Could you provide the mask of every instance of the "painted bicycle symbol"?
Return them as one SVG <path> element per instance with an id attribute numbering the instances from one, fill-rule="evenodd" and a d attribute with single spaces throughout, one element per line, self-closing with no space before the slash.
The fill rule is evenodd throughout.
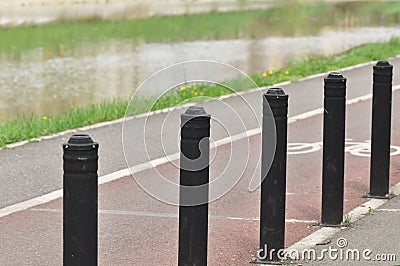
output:
<path id="1" fill-rule="evenodd" d="M 369 157 L 371 156 L 371 141 L 367 140 L 363 142 L 356 142 L 351 139 L 346 139 L 345 146 L 345 152 L 349 152 L 351 154 L 356 156 Z M 288 143 L 288 154 L 304 154 L 318 151 L 322 148 L 323 142 L 316 142 L 314 143 Z M 390 147 L 390 156 L 399 155 L 400 153 L 400 147 L 392 145 Z"/>

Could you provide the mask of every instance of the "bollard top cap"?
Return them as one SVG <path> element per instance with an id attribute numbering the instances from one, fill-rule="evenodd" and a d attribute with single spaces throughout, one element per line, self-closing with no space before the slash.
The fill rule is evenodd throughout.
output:
<path id="1" fill-rule="evenodd" d="M 345 97 L 346 95 L 346 84 L 347 80 L 341 73 L 337 72 L 332 72 L 325 78 L 324 79 L 324 96 L 327 97 Z"/>
<path id="2" fill-rule="evenodd" d="M 337 72 L 332 72 L 325 78 L 324 79 L 324 93 L 325 97 L 345 97 L 346 95 L 346 84 L 347 80 L 341 73 Z"/>
<path id="3" fill-rule="evenodd" d="M 376 63 L 377 64 L 373 66 L 373 83 L 375 87 L 375 84 L 387 84 L 389 89 L 391 86 L 393 78 L 393 66 L 389 62 L 385 60 L 381 60 Z"/>
<path id="4" fill-rule="evenodd" d="M 184 114 L 190 116 L 210 116 L 205 110 L 203 107 L 199 106 L 190 106 L 185 112 Z"/>
<path id="5" fill-rule="evenodd" d="M 266 95 L 272 95 L 270 96 L 275 95 L 273 96 L 285 95 L 285 93 L 283 89 L 281 88 L 270 88 L 266 93 Z"/>
<path id="6" fill-rule="evenodd" d="M 71 136 L 68 142 L 68 144 L 82 145 L 83 144 L 93 144 L 94 142 L 90 136 L 86 134 L 75 134 Z"/>
<path id="7" fill-rule="evenodd" d="M 384 60 L 380 61 L 378 61 L 376 65 L 376 66 L 383 67 L 388 67 L 392 66 L 388 61 Z"/>
<path id="8" fill-rule="evenodd" d="M 193 118 L 199 117 L 203 117 L 208 119 L 211 118 L 211 115 L 207 113 L 205 109 L 201 106 L 189 106 L 189 108 L 181 115 L 182 121 L 186 122 Z"/>
<path id="9" fill-rule="evenodd" d="M 65 149 L 84 150 L 88 150 L 97 149 L 98 147 L 98 143 L 94 142 L 92 138 L 89 135 L 85 134 L 75 134 L 70 137 L 70 138 L 67 143 L 63 145 L 64 150 Z"/>
<path id="10" fill-rule="evenodd" d="M 182 126 L 186 124 L 189 121 L 193 119 L 199 120 L 207 120 L 209 121 L 211 117 L 211 115 L 207 113 L 203 107 L 199 106 L 191 106 L 184 112 L 186 113 L 181 114 L 181 124 Z"/>
<path id="11" fill-rule="evenodd" d="M 345 79 L 343 75 L 341 73 L 337 72 L 331 72 L 326 78 L 326 79 L 333 80 L 340 80 L 340 81 Z"/>
<path id="12" fill-rule="evenodd" d="M 392 79 L 393 65 L 392 65 L 387 61 L 378 61 L 376 65 L 373 66 L 374 80 L 374 81 L 379 82 L 391 83 Z M 376 76 L 380 76 L 383 77 L 383 80 L 375 80 Z"/>
<path id="13" fill-rule="evenodd" d="M 277 101 L 275 100 L 282 101 L 287 101 L 288 97 L 288 96 L 284 91 L 282 88 L 271 88 L 264 94 L 264 98 L 268 100 L 268 102 L 273 101 Z"/>
<path id="14" fill-rule="evenodd" d="M 264 94 L 263 101 L 263 116 L 275 116 L 273 117 L 282 116 L 287 116 L 288 102 L 289 95 L 285 93 L 283 89 L 281 88 L 271 88 Z"/>

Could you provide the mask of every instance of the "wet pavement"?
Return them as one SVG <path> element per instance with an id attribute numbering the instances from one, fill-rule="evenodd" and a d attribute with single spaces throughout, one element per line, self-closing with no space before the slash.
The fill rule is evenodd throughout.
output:
<path id="1" fill-rule="evenodd" d="M 178 230 L 177 207 L 161 202 L 143 191 L 131 176 L 128 176 L 100 186 L 99 195 L 99 265 L 177 265 L 177 234 Z M 257 219 L 259 212 L 259 190 L 248 192 L 249 179 L 254 175 L 259 176 L 261 172 L 256 162 L 260 152 L 260 134 L 245 139 L 238 140 L 246 145 L 249 139 L 250 157 L 245 169 L 237 169 L 240 158 L 230 158 L 231 144 L 219 146 L 215 158 L 210 166 L 211 178 L 224 177 L 223 171 L 226 167 L 238 172 L 245 170 L 238 184 L 224 196 L 210 204 L 208 259 L 210 265 L 246 265 L 255 254 L 258 248 L 259 223 Z M 0 218 L 1 265 L 60 265 L 62 261 L 62 200 L 57 200 Z M 286 245 L 287 247 L 320 228 L 312 224 L 320 218 L 321 198 L 321 150 L 300 154 L 288 154 L 288 161 L 286 219 Z M 346 154 L 345 171 L 345 196 L 344 207 L 346 213 L 366 201 L 362 196 L 368 190 L 369 174 L 369 157 L 355 155 L 349 152 Z M 367 100 L 347 106 L 347 123 L 346 138 L 360 143 L 370 139 L 370 123 L 371 101 Z M 321 141 L 322 131 L 322 114 L 289 124 L 289 143 L 313 143 Z M 135 174 L 136 179 L 147 179 L 157 185 L 157 174 L 161 173 L 164 178 L 177 182 L 180 170 L 170 162 Z M 400 101 L 400 91 L 395 91 L 393 99 L 393 118 L 392 145 L 400 146 L 400 106 L 396 103 Z M 391 156 L 391 186 L 400 182 L 400 155 Z"/>
<path id="2" fill-rule="evenodd" d="M 130 167 L 178 152 L 178 144 L 179 116 L 182 110 L 176 110 L 169 113 L 161 113 L 148 117 L 139 117 L 128 121 L 123 125 L 121 121 L 97 128 L 88 128 L 76 132 L 91 134 L 94 140 L 100 143 L 99 175 L 105 175 L 126 168 L 126 158 L 128 158 Z M 4 207 L 33 198 L 37 197 L 61 188 L 62 184 L 62 143 L 66 142 L 70 133 L 64 135 L 7 150 L 0 150 L 0 185 L 0 207 Z M 227 136 L 226 127 L 231 135 L 239 134 L 259 127 L 261 108 L 261 91 L 254 91 L 242 95 L 243 97 L 232 97 L 213 102 L 208 102 L 203 104 L 206 110 L 215 118 L 224 123 L 223 127 L 215 122 L 211 131 L 213 141 L 221 140 Z M 323 99 L 323 75 L 280 86 L 289 94 L 289 117 L 293 117 L 322 107 Z M 347 99 L 353 99 L 371 93 L 372 85 L 372 64 L 347 70 L 341 71 L 348 80 Z M 136 133 L 129 143 L 130 148 L 123 150 L 122 129 Z M 396 70 L 400 67 L 400 58 L 390 60 Z M 395 69 L 394 74 L 394 84 L 400 84 L 400 76 Z M 229 106 L 229 110 L 221 112 L 221 106 Z M 147 121 L 147 131 L 143 132 L 143 124 Z M 166 118 L 169 122 L 163 127 Z M 147 152 L 135 152 L 138 150 Z"/>

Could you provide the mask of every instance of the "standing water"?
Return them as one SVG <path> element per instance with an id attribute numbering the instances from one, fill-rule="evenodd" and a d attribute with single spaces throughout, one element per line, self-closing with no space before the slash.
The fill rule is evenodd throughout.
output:
<path id="1" fill-rule="evenodd" d="M 0 56 L 0 120 L 10 119 L 22 114 L 50 115 L 62 112 L 73 106 L 119 97 L 124 98 L 130 97 L 136 88 L 148 77 L 157 71 L 172 64 L 189 60 L 210 60 L 222 62 L 234 66 L 248 74 L 260 73 L 266 70 L 283 67 L 294 60 L 319 55 L 331 55 L 365 43 L 389 40 L 393 36 L 400 36 L 398 13 L 389 15 L 382 11 L 372 10 L 368 11 L 368 3 L 357 2 L 347 6 L 341 4 L 335 10 L 336 12 L 328 22 L 320 23 L 317 17 L 302 17 L 296 8 L 301 8 L 299 4 L 288 5 L 280 9 L 288 8 L 300 18 L 286 17 L 277 17 L 278 20 L 294 20 L 296 25 L 285 23 L 275 23 L 272 29 L 264 19 L 256 19 L 251 26 L 258 30 L 249 36 L 239 33 L 233 36 L 216 40 L 196 40 L 171 43 L 126 39 L 110 39 L 102 41 L 88 41 L 77 43 L 67 52 L 61 43 L 57 51 L 53 51 L 46 47 L 40 47 L 23 51 L 17 54 L 4 52 Z M 362 14 L 354 16 L 352 10 L 360 8 L 361 4 L 366 11 Z M 230 78 L 221 73 L 215 73 L 223 79 Z M 278 8 L 276 12 L 286 13 Z M 149 90 L 148 95 L 155 92 Z"/>

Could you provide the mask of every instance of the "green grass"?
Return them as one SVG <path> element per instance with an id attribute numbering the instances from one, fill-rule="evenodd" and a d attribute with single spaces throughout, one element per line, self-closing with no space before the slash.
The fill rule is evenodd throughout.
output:
<path id="1" fill-rule="evenodd" d="M 345 227 L 349 227 L 351 223 L 351 216 L 349 214 L 345 214 L 343 218 L 343 221 L 341 225 Z"/>
<path id="2" fill-rule="evenodd" d="M 111 21 L 104 21 L 96 19 L 74 22 L 65 22 L 36 26 L 24 26 L 12 28 L 0 28 L 0 54 L 9 54 L 17 60 L 21 57 L 22 53 L 38 48 L 43 49 L 46 58 L 71 54 L 76 48 L 89 43 L 119 40 L 123 40 L 135 42 L 173 42 L 197 40 L 245 38 L 259 38 L 275 36 L 294 36 L 316 34 L 325 27 L 339 27 L 344 26 L 345 21 L 362 21 L 368 14 L 368 26 L 375 25 L 381 25 L 383 17 L 385 25 L 400 23 L 400 2 L 383 2 L 331 3 L 322 3 L 311 5 L 300 4 L 295 1 L 282 1 L 282 5 L 271 9 L 261 10 L 219 13 L 197 14 L 177 16 L 153 17 L 142 19 Z"/>
<path id="3" fill-rule="evenodd" d="M 0 122 L 0 146 L 4 147 L 8 144 L 19 141 L 32 139 L 37 137 L 92 124 L 104 121 L 111 120 L 123 117 L 128 105 L 128 100 L 112 100 L 103 103 L 74 108 L 64 113 L 50 117 L 37 117 L 33 115 L 30 117 L 19 117 L 18 119 Z M 267 70 L 263 73 L 255 74 L 251 76 L 252 80 L 259 86 L 269 86 L 286 81 L 295 81 L 303 77 L 318 73 L 330 71 L 360 63 L 376 60 L 387 59 L 393 56 L 400 54 L 400 39 L 396 38 L 392 38 L 389 42 L 363 45 L 334 56 L 310 58 L 294 62 L 285 68 L 277 70 Z M 219 85 L 201 84 L 190 84 L 168 92 L 156 101 L 150 110 L 156 110 L 176 106 L 188 101 L 201 102 L 209 98 L 213 98 L 232 93 L 229 87 L 234 87 L 243 90 L 251 89 L 251 86 L 247 86 L 239 87 L 244 82 L 241 80 L 232 80 Z M 155 99 L 148 98 L 135 101 L 135 110 L 130 109 L 127 114 L 132 115 L 145 112 L 149 108 Z M 200 96 L 208 97 L 206 99 Z"/>
<path id="4" fill-rule="evenodd" d="M 282 69 L 274 70 L 267 70 L 263 73 L 259 74 L 255 74 L 250 76 L 257 86 L 264 87 L 287 81 L 296 81 L 301 78 L 318 73 L 326 72 L 370 61 L 385 59 L 400 54 L 400 39 L 396 38 L 392 38 L 389 42 L 383 43 L 376 43 L 364 45 L 354 48 L 339 54 L 328 57 L 318 57 L 305 59 L 297 61 Z M 242 80 L 231 80 L 220 85 L 198 84 L 186 86 L 182 91 L 182 87 L 168 92 L 153 105 L 152 110 L 156 110 L 178 105 L 191 98 L 196 98 L 200 96 L 215 97 L 232 93 L 231 88 L 240 88 L 240 90 L 246 90 L 254 87 L 240 87 L 237 83 L 246 84 L 250 83 Z M 202 102 L 208 98 L 200 98 L 195 101 Z"/>
<path id="5" fill-rule="evenodd" d="M 52 117 L 42 116 L 44 117 L 37 117 L 33 115 L 29 117 L 20 117 L 14 120 L 10 120 L 5 122 L 0 122 L 0 146 L 3 147 L 7 144 L 24 140 L 30 140 L 37 137 L 47 135 L 74 128 L 89 125 L 103 121 L 111 120 L 123 117 L 125 113 L 128 104 L 127 100 L 113 100 L 97 104 L 91 104 L 87 106 L 73 108 L 66 112 Z"/>

